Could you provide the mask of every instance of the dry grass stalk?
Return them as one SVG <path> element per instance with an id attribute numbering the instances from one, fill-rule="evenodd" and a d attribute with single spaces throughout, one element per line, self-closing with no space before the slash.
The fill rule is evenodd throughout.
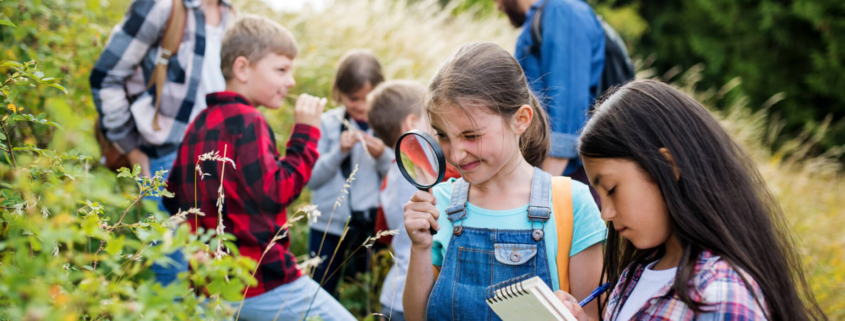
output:
<path id="1" fill-rule="evenodd" d="M 338 116 L 338 120 L 351 132 L 354 134 L 362 145 L 362 148 L 367 156 L 371 159 L 373 159 L 373 157 L 369 152 L 366 141 L 363 135 L 362 131 L 355 129 L 349 121 L 345 118 Z"/>
<path id="2" fill-rule="evenodd" d="M 252 273 L 252 277 L 254 278 L 258 268 L 265 256 L 274 245 L 288 236 L 288 228 L 304 217 L 316 217 L 320 215 L 320 213 L 315 205 L 308 205 L 300 208 L 283 224 L 270 241 L 268 245 L 263 252 L 256 265 L 256 269 Z M 244 290 L 243 296 L 236 314 L 235 320 L 237 320 L 243 306 L 246 294 L 248 290 L 248 285 Z"/>

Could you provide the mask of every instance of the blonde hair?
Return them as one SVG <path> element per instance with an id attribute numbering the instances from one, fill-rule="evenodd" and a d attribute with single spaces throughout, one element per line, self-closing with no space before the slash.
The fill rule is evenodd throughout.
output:
<path id="1" fill-rule="evenodd" d="M 276 22 L 268 18 L 255 15 L 243 14 L 227 31 L 223 39 L 221 47 L 221 69 L 224 77 L 227 81 L 234 76 L 232 70 L 235 60 L 239 57 L 245 57 L 251 63 L 255 63 L 270 53 L 282 55 L 294 60 L 298 52 L 298 47 L 291 32 Z"/>
<path id="2" fill-rule="evenodd" d="M 375 134 L 382 139 L 384 143 L 393 148 L 402 134 L 401 129 L 402 123 L 408 115 L 412 115 L 422 116 L 422 105 L 426 94 L 426 90 L 424 86 L 416 82 L 407 80 L 392 80 L 384 83 L 375 88 L 368 96 L 367 102 L 368 108 L 368 120 Z"/>
<path id="3" fill-rule="evenodd" d="M 524 104 L 532 108 L 534 116 L 526 131 L 520 136 L 519 145 L 520 151 L 527 162 L 534 166 L 541 166 L 550 149 L 550 129 L 545 110 L 535 95 L 531 92 L 524 73 L 517 61 L 505 50 L 493 43 L 476 42 L 464 45 L 442 65 L 430 82 L 425 108 L 429 115 L 440 113 L 438 106 L 455 105 L 465 110 L 477 106 L 485 106 L 506 120 L 511 119 Z"/>

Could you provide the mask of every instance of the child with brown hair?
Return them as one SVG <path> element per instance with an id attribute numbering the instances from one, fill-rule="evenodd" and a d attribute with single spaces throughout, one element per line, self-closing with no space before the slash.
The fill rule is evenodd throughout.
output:
<path id="1" fill-rule="evenodd" d="M 323 214 L 314 221 L 310 222 L 309 253 L 313 256 L 330 258 L 337 248 L 337 260 L 328 259 L 316 268 L 313 277 L 330 293 L 334 294 L 339 280 L 347 275 L 354 277 L 356 273 L 366 271 L 369 262 L 366 252 L 362 251 L 348 260 L 343 273 L 331 273 L 340 268 L 344 258 L 373 234 L 378 203 L 379 186 L 394 158 L 393 154 L 380 139 L 374 136 L 367 119 L 366 96 L 384 80 L 380 63 L 370 50 L 355 49 L 346 53 L 340 60 L 333 88 L 335 98 L 342 106 L 326 112 L 322 115 L 321 126 L 322 136 L 318 144 L 320 156 L 314 167 L 314 174 L 307 185 L 312 191 L 312 201 Z M 357 166 L 354 178 L 341 204 L 335 208 L 335 203 L 346 181 Z M 348 218 L 349 232 L 338 248 Z"/>
<path id="2" fill-rule="evenodd" d="M 282 26 L 266 18 L 246 15 L 234 24 L 224 37 L 221 54 L 222 71 L 226 81 L 226 91 L 208 94 L 206 98 L 208 108 L 202 111 L 189 126 L 168 180 L 168 190 L 176 196 L 165 199 L 164 204 L 171 213 L 196 207 L 205 213 L 217 213 L 218 191 L 222 190 L 225 197 L 222 207 L 223 218 L 218 221 L 218 215 L 201 216 L 198 221 L 190 215 L 187 224 L 214 231 L 222 222 L 225 232 L 233 234 L 240 254 L 260 262 L 255 273 L 257 284 L 247 289 L 238 320 L 293 320 L 305 315 L 319 316 L 324 320 L 354 320 L 353 316 L 313 280 L 303 275 L 289 249 L 290 241 L 287 232 L 277 233 L 287 222 L 286 207 L 296 199 L 311 176 L 313 166 L 319 156 L 316 145 L 321 133 L 317 127 L 326 100 L 303 94 L 298 98 L 294 113 L 295 125 L 284 156 L 280 156 L 272 129 L 256 107 L 279 108 L 287 92 L 294 84 L 292 69 L 298 50 L 293 36 Z M 213 152 L 230 159 L 232 163 L 222 163 L 211 160 L 199 162 L 200 155 Z M 209 177 L 197 179 L 194 171 L 197 163 Z M 232 168 L 223 175 L 224 166 Z M 235 308 L 241 302 L 230 302 Z M 277 234 L 286 237 L 274 239 Z"/>
<path id="3" fill-rule="evenodd" d="M 606 227 L 586 185 L 561 177 L 554 178 L 539 168 L 549 153 L 549 126 L 544 109 L 532 92 L 518 63 L 507 51 L 492 43 L 470 43 L 462 47 L 442 65 L 430 82 L 424 108 L 430 119 L 447 162 L 461 171 L 462 178 L 442 183 L 427 191 L 417 191 L 404 207 L 405 226 L 412 243 L 407 273 L 414 276 L 414 282 L 406 283 L 403 295 L 403 310 L 410 320 L 498 320 L 486 302 L 485 291 L 488 286 L 527 274 L 538 276 L 552 289 L 564 289 L 583 300 L 599 284 L 602 256 L 601 242 L 605 239 Z M 597 320 L 599 313 L 596 303 L 585 306 L 586 313 Z M 438 231 L 435 236 L 430 233 L 430 227 Z"/>
<path id="4" fill-rule="evenodd" d="M 394 160 L 384 179 L 379 196 L 379 204 L 389 229 L 399 231 L 390 242 L 395 263 L 386 276 L 381 290 L 380 301 L 382 306 L 381 313 L 387 316 L 394 321 L 405 321 L 402 304 L 402 293 L 405 282 L 411 245 L 411 241 L 404 227 L 404 205 L 417 190 L 402 175 Z M 376 88 L 368 98 L 368 117 L 373 130 L 389 146 L 395 149 L 398 138 L 405 132 L 416 129 L 428 132 L 431 128 L 423 112 L 422 104 L 426 93 L 425 87 L 415 82 L 406 80 L 396 80 L 386 82 Z"/>

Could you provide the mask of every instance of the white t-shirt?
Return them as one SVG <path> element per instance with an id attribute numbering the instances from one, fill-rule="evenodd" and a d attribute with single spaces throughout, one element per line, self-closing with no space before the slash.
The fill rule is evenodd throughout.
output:
<path id="1" fill-rule="evenodd" d="M 226 30 L 223 21 L 217 27 L 205 24 L 205 49 L 204 53 L 201 80 L 197 89 L 197 94 L 193 111 L 192 119 L 207 107 L 206 102 L 206 94 L 225 91 L 226 85 L 221 69 L 221 54 L 222 40 Z"/>
<path id="2" fill-rule="evenodd" d="M 662 288 L 674 280 L 677 268 L 673 268 L 664 270 L 651 270 L 657 262 L 654 262 L 646 267 L 635 287 L 621 309 L 616 319 L 618 321 L 629 320 L 645 305 L 648 300 Z"/>

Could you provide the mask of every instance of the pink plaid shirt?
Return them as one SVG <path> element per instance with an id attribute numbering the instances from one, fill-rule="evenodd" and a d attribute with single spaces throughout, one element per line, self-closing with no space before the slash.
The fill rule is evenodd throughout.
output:
<path id="1" fill-rule="evenodd" d="M 695 270 L 695 276 L 690 281 L 693 286 L 690 295 L 693 300 L 705 303 L 702 307 L 703 312 L 696 312 L 680 300 L 672 286 L 674 280 L 666 285 L 646 302 L 631 319 L 636 320 L 766 320 L 768 313 L 762 292 L 756 282 L 745 272 L 736 270 L 718 256 L 709 251 L 704 251 L 699 255 Z M 646 265 L 632 266 L 624 271 L 611 296 L 604 319 L 610 321 L 614 311 L 621 307 L 630 295 L 642 275 Z M 631 283 L 624 294 L 620 293 L 627 274 L 633 270 L 634 274 Z M 749 282 L 749 287 L 745 287 L 742 276 Z M 760 300 L 758 305 L 755 295 Z"/>

